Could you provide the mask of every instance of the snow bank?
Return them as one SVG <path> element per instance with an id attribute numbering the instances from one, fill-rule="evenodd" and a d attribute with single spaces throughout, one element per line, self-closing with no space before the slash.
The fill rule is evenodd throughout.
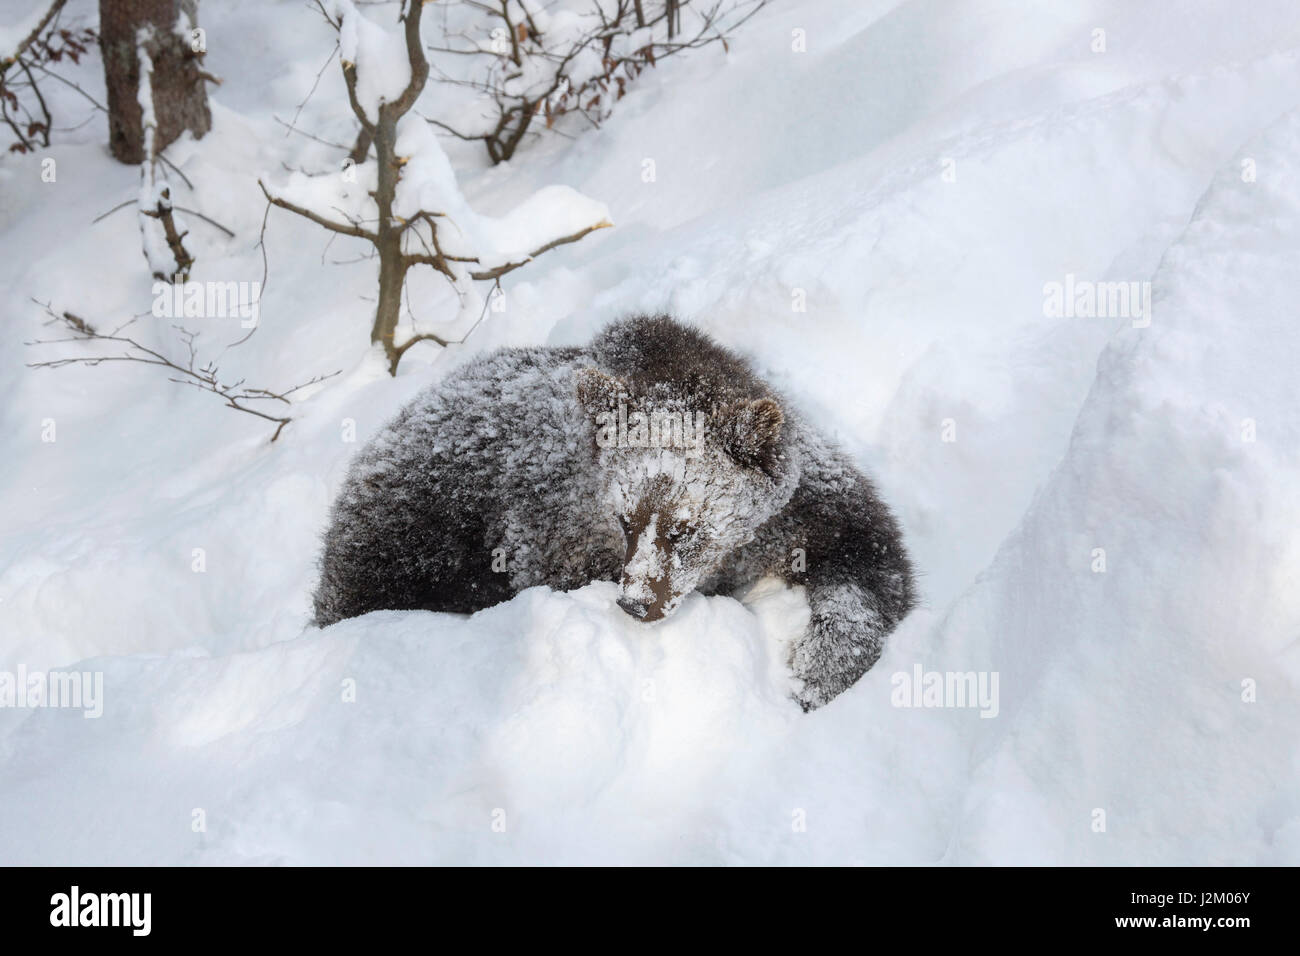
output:
<path id="1" fill-rule="evenodd" d="M 301 404 L 279 443 L 206 397 L 118 369 L 31 373 L 19 348 L 0 350 L 0 667 L 102 672 L 105 712 L 0 708 L 0 860 L 18 862 L 1297 863 L 1300 859 L 1296 636 L 1300 631 L 1298 335 L 1291 313 L 1300 230 L 1296 69 L 1300 34 L 1289 2 L 1138 4 L 1107 0 L 1073 5 L 807 0 L 767 8 L 723 58 L 681 58 L 647 73 L 600 130 L 491 170 L 463 143 L 437 141 L 446 185 L 502 232 L 484 243 L 506 256 L 537 238 L 507 213 L 552 182 L 601 198 L 618 224 L 508 276 L 505 312 L 490 314 L 464 347 L 413 349 L 393 381 L 362 350 L 373 304 L 374 267 L 287 214 L 267 226 L 268 275 L 254 347 L 231 353 L 250 382 L 341 369 L 343 374 Z M 319 529 L 349 457 L 415 391 L 479 351 L 504 344 L 580 342 L 616 314 L 666 306 L 748 353 L 873 471 L 902 518 L 927 602 L 899 628 L 880 663 L 846 695 L 808 716 L 790 702 L 783 656 L 808 615 L 801 593 L 763 585 L 747 602 L 694 595 L 662 626 L 637 626 L 599 583 L 567 595 L 535 590 L 474 616 L 380 613 L 319 632 L 304 627 Z M 259 169 L 333 169 L 338 154 L 273 122 L 296 114 L 335 35 L 317 16 L 235 1 L 209 28 L 212 67 L 228 81 L 214 97 L 214 133 L 168 151 L 195 184 L 185 205 L 219 214 L 235 241 L 193 222 L 190 240 L 208 278 L 261 279 Z M 60 180 L 39 186 L 39 155 L 0 161 L 0 302 L 27 339 L 42 332 L 30 295 L 101 319 L 147 309 L 151 287 L 130 215 L 87 221 L 133 193 L 137 171 L 110 163 L 93 123 L 52 148 Z M 1152 283 L 1151 322 L 1047 315 L 1043 286 L 1065 278 Z M 916 669 L 999 674 L 996 718 L 969 708 L 899 707 L 898 688 Z M 356 132 L 333 67 L 298 124 L 343 143 Z M 419 320 L 458 338 L 445 281 L 409 289 Z M 565 191 L 542 196 L 547 217 L 580 208 Z M 214 323 L 203 335 L 218 346 L 243 332 Z M 271 35 L 276 49 L 250 58 L 244 40 Z M 98 96 L 94 62 L 75 78 Z"/>
<path id="2" fill-rule="evenodd" d="M 67 862 L 433 862 L 517 860 L 558 853 L 565 859 L 709 858 L 705 847 L 659 847 L 662 824 L 687 824 L 700 813 L 694 796 L 774 747 L 799 722 L 776 640 L 755 639 L 755 617 L 735 601 L 697 596 L 651 636 L 614 605 L 615 585 L 595 584 L 566 596 L 535 588 L 507 604 L 465 619 L 450 615 L 381 612 L 255 652 L 219 657 L 115 658 L 79 664 L 104 671 L 105 715 L 97 720 L 53 709 L 13 727 L 14 712 L 1 712 L 11 785 L 0 799 L 3 818 L 25 817 L 32 825 L 5 830 L 5 861 L 51 862 L 49 836 L 66 819 L 101 835 L 89 845 L 53 853 Z M 801 614 L 799 602 L 782 593 L 760 605 L 771 625 Z M 131 792 L 134 807 L 125 819 L 101 798 Z M 51 734 L 70 737 L 55 767 L 46 760 Z M 207 832 L 192 832 L 193 810 L 205 812 Z"/>
<path id="3" fill-rule="evenodd" d="M 1300 242 L 1300 114 L 1291 113 L 1249 143 L 1214 179 L 1183 236 L 1166 252 L 1154 277 L 1155 301 L 1151 327 L 1123 329 L 1110 341 L 1073 432 L 1067 455 L 983 579 L 960 600 L 944 625 L 939 651 L 951 661 L 981 661 L 1002 671 L 1005 716 L 990 739 L 982 740 L 956 835 L 954 858 L 963 862 L 1040 862 L 1216 864 L 1294 863 L 1300 850 L 1300 773 L 1293 730 L 1300 718 L 1300 588 L 1300 419 L 1295 414 L 1294 360 L 1300 357 L 1300 331 L 1290 319 L 1289 279 Z M 1106 813 L 1106 833 L 1091 831 L 1096 811 Z M 1260 170 L 1257 181 L 1242 175 L 1248 162 Z"/>

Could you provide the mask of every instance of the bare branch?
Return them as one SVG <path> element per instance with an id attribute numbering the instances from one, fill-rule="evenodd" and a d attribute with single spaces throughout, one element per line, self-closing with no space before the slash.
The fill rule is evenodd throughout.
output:
<path id="1" fill-rule="evenodd" d="M 354 113 L 364 130 L 369 130 L 373 132 L 374 124 L 367 115 L 359 100 L 357 90 L 356 65 L 346 61 L 342 61 L 342 70 L 350 105 Z"/>
<path id="2" fill-rule="evenodd" d="M 297 205 L 270 193 L 264 183 L 259 179 L 258 184 L 268 201 L 273 205 L 287 210 L 305 218 L 331 231 L 341 234 L 366 239 L 373 242 L 377 240 L 377 235 L 352 223 L 344 224 L 327 219 L 308 209 Z"/>
<path id="3" fill-rule="evenodd" d="M 428 75 L 429 67 L 420 38 L 420 27 L 424 0 L 406 0 L 407 10 L 403 16 L 404 36 L 408 59 L 411 69 L 411 77 L 405 90 L 390 106 L 398 118 L 409 111 L 424 88 Z"/>
<path id="4" fill-rule="evenodd" d="M 178 175 L 190 190 L 194 190 L 194 186 L 191 180 L 185 175 L 183 171 L 161 153 L 157 155 L 157 159 Z"/>
<path id="5" fill-rule="evenodd" d="M 169 371 L 168 381 L 218 395 L 227 407 L 278 424 L 270 440 L 274 442 L 292 418 L 286 415 L 272 413 L 253 406 L 251 402 L 270 401 L 290 405 L 292 394 L 341 374 L 341 370 L 315 377 L 282 390 L 245 386 L 243 378 L 231 383 L 222 382 L 219 369 L 213 361 L 198 363 L 196 342 L 198 333 L 174 325 L 188 355 L 184 361 L 177 361 L 129 336 L 100 332 L 86 320 L 68 311 L 56 313 L 49 303 L 39 303 L 50 318 L 50 323 L 59 323 L 72 334 L 68 338 L 38 339 L 23 343 L 30 347 L 73 342 L 92 343 L 109 343 L 121 349 L 120 354 L 96 354 L 72 356 L 27 363 L 30 368 L 59 368 L 71 365 L 92 367 L 107 363 L 126 362 L 162 367 Z"/>
<path id="6" fill-rule="evenodd" d="M 587 227 L 573 234 L 556 239 L 540 247 L 523 260 L 480 271 L 470 271 L 471 278 L 478 280 L 494 280 L 520 267 L 553 248 L 578 241 L 592 232 L 600 229 L 612 227 L 612 223 L 606 220 L 602 220 L 597 223 Z"/>
<path id="7" fill-rule="evenodd" d="M 33 63 L 30 65 L 48 77 L 70 87 L 91 103 L 95 108 L 102 112 L 108 113 L 107 108 L 77 84 L 57 74 L 52 72 L 39 63 Z"/>
<path id="8" fill-rule="evenodd" d="M 343 150 L 349 149 L 346 145 L 330 141 L 306 132 L 290 124 L 276 116 L 271 117 L 274 122 L 286 127 L 286 136 L 290 133 L 295 133 L 327 146 Z"/>
<path id="9" fill-rule="evenodd" d="M 176 205 L 172 208 L 188 215 L 192 215 L 222 231 L 230 238 L 234 238 L 236 234 L 231 230 L 215 220 L 198 211 L 182 206 Z M 132 198 L 116 205 L 93 219 L 92 224 L 98 223 L 118 211 L 137 203 L 138 199 Z"/>
<path id="10" fill-rule="evenodd" d="M 546 130 L 554 131 L 559 118 L 573 113 L 598 128 L 638 74 L 671 55 L 717 43 L 728 50 L 728 36 L 764 7 L 768 0 L 714 0 L 702 7 L 687 0 L 621 0 L 614 9 L 596 2 L 584 14 L 586 25 L 557 39 L 542 33 L 524 5 L 524 21 L 518 22 L 509 0 L 491 4 L 470 0 L 458 0 L 458 5 L 480 13 L 484 22 L 473 33 L 500 35 L 509 42 L 498 49 L 486 49 L 464 32 L 450 35 L 464 43 L 430 48 L 436 53 L 480 60 L 483 65 L 476 77 L 453 76 L 437 69 L 439 82 L 479 93 L 488 105 L 487 125 L 464 127 L 430 119 L 431 124 L 465 141 L 482 141 L 493 164 L 509 160 L 536 128 L 534 119 L 544 115 Z M 599 58 L 600 70 L 577 81 L 570 75 L 577 56 L 595 53 Z M 637 43 L 636 47 L 617 54 L 614 40 Z M 694 12 L 687 33 L 682 33 L 684 9 Z M 525 75 L 537 78 L 535 82 L 517 83 Z"/>
<path id="11" fill-rule="evenodd" d="M 423 333 L 412 336 L 407 342 L 393 348 L 389 359 L 394 370 L 401 358 L 409 348 L 421 341 L 434 341 L 440 346 L 445 347 L 452 343 L 432 333 Z"/>
<path id="12" fill-rule="evenodd" d="M 230 238 L 234 238 L 236 234 L 231 230 L 220 223 L 200 212 L 184 207 L 178 205 L 173 207 L 177 210 L 188 215 L 192 215 L 222 231 Z"/>
<path id="13" fill-rule="evenodd" d="M 141 215 L 161 221 L 166 241 L 177 266 L 173 274 L 187 278 L 195 261 L 182 242 L 188 231 L 179 233 L 172 214 L 173 208 L 169 200 L 170 190 L 165 188 L 161 190 L 155 209 L 141 209 Z M 166 279 L 170 277 L 155 271 L 154 279 Z"/>
<path id="14" fill-rule="evenodd" d="M 287 125 L 290 132 L 296 131 L 296 123 L 303 110 L 315 92 L 325 71 L 338 53 L 337 43 L 329 56 L 318 71 L 312 86 L 305 97 L 297 106 L 292 121 Z"/>
<path id="15" fill-rule="evenodd" d="M 33 30 L 23 39 L 19 43 L 13 53 L 0 60 L 0 75 L 6 72 L 14 63 L 18 61 L 26 50 L 41 34 L 66 3 L 66 0 L 55 0 Z"/>

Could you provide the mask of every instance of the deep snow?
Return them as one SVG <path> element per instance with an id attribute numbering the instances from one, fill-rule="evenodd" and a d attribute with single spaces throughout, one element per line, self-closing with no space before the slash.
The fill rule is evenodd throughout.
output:
<path id="1" fill-rule="evenodd" d="M 256 336 L 227 358 L 251 383 L 285 384 L 338 368 L 344 372 L 303 399 L 283 436 L 142 368 L 27 370 L 42 317 L 31 296 L 97 319 L 147 312 L 152 296 L 133 214 L 88 221 L 136 192 L 139 171 L 108 159 L 101 116 L 38 155 L 0 159 L 0 279 L 10 339 L 0 355 L 0 671 L 60 667 L 104 672 L 104 714 L 0 707 L 0 861 L 17 863 L 488 862 L 1300 863 L 1300 500 L 1299 329 L 1294 320 L 1300 236 L 1300 24 L 1290 0 L 1074 3 L 807 0 L 775 4 L 744 27 L 728 56 L 708 50 L 648 72 L 601 130 L 543 142 L 493 170 L 470 144 L 444 142 L 470 205 L 500 218 L 544 186 L 567 186 L 607 206 L 615 226 L 537 260 L 505 282 L 507 301 L 462 346 L 413 348 L 394 382 L 366 347 L 374 268 L 312 226 L 273 210 L 267 230 L 269 269 Z M 748 354 L 870 470 L 903 521 L 925 600 L 858 686 L 810 716 L 789 701 L 783 651 L 808 616 L 799 592 L 763 587 L 746 603 L 692 595 L 672 619 L 648 631 L 614 606 L 612 584 L 559 595 L 536 589 L 475 616 L 380 612 L 321 632 L 305 628 L 318 532 L 350 455 L 401 403 L 469 355 L 503 344 L 583 342 L 610 317 L 668 307 Z M 261 280 L 259 176 L 334 164 L 339 152 L 284 130 L 332 48 L 333 33 L 298 0 L 235 3 L 207 21 L 214 131 L 168 150 L 196 186 L 180 195 L 237 232 L 236 240 L 191 222 L 201 278 Z M 1044 285 L 1066 278 L 1153 283 L 1151 320 L 1045 316 Z M 893 706 L 894 674 L 925 670 L 998 672 L 998 713 Z M 353 129 L 334 63 L 296 122 L 314 135 L 349 143 Z M 423 277 L 409 288 L 418 326 L 455 338 L 469 326 L 442 279 Z M 101 91 L 94 57 L 75 76 Z M 212 319 L 211 343 L 243 334 Z M 43 157 L 57 160 L 57 182 L 40 181 Z M 60 92 L 71 125 L 88 114 Z M 167 342 L 165 322 L 141 327 Z"/>

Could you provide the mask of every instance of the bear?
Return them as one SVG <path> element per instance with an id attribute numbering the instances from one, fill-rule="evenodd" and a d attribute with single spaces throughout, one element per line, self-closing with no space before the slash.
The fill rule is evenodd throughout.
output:
<path id="1" fill-rule="evenodd" d="M 313 609 L 317 627 L 380 609 L 422 609 L 468 613 L 494 605 L 538 584 L 563 592 L 597 581 L 618 582 L 618 606 L 648 625 L 670 616 L 688 593 L 738 595 L 765 575 L 805 588 L 812 617 L 789 651 L 795 698 L 805 712 L 822 706 L 854 684 L 880 657 L 886 638 L 915 604 L 914 576 L 897 522 L 866 476 L 741 357 L 696 329 L 665 315 L 640 315 L 613 322 L 586 347 L 507 347 L 471 361 L 418 395 L 362 449 L 350 466 L 325 533 Z"/>

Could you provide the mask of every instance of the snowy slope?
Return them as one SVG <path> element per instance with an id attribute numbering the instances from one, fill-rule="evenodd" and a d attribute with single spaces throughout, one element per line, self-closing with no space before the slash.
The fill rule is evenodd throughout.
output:
<path id="1" fill-rule="evenodd" d="M 956 833 L 957 858 L 981 861 L 1007 859 L 1008 840 L 1029 829 L 1042 841 L 1015 854 L 1017 861 L 1225 863 L 1295 863 L 1300 845 L 1294 795 L 1300 791 L 1294 732 L 1300 717 L 1300 540 L 1300 496 L 1300 420 L 1295 413 L 1300 334 L 1291 318 L 1291 276 L 1300 247 L 1300 113 L 1289 114 L 1249 141 L 1215 178 L 1182 236 L 1165 253 L 1154 278 L 1154 319 L 1150 328 L 1121 330 L 1108 343 L 1063 461 L 982 580 L 959 600 L 942 628 L 941 654 L 994 662 L 1004 673 L 1006 722 L 974 751 L 979 759 Z M 1106 808 L 1118 840 L 1098 839 L 1076 824 L 1095 807 Z M 1266 169 L 1256 183 L 1243 183 L 1241 159 Z M 1090 555 L 1099 546 L 1107 551 L 1106 573 L 1092 573 Z M 1255 703 L 1242 694 L 1247 680 L 1257 685 Z"/>
<path id="2" fill-rule="evenodd" d="M 12 346 L 0 352 L 0 669 L 66 667 L 104 672 L 105 714 L 0 708 L 0 862 L 495 862 L 1300 863 L 1300 659 L 1300 422 L 1294 385 L 1300 339 L 1292 314 L 1300 240 L 1300 21 L 1289 2 L 1085 3 L 807 1 L 774 5 L 747 26 L 727 58 L 707 52 L 652 70 L 606 126 L 572 142 L 553 140 L 493 170 L 466 144 L 445 143 L 473 207 L 499 216 L 547 184 L 569 186 L 608 205 L 615 226 L 514 273 L 506 301 L 463 347 L 413 349 L 395 382 L 363 351 L 374 276 L 342 242 L 328 249 L 316 228 L 273 214 L 261 327 L 234 360 L 251 381 L 287 382 L 338 368 L 344 373 L 307 397 L 275 446 L 259 424 L 137 369 L 27 370 L 17 341 L 42 334 L 32 296 L 97 318 L 148 310 L 150 286 L 130 213 L 87 221 L 135 193 L 136 172 L 105 157 L 100 119 L 61 140 L 57 184 L 40 184 L 38 156 L 0 160 L 0 281 Z M 747 603 L 695 596 L 652 633 L 631 622 L 600 583 L 567 595 L 535 590 L 475 616 L 380 613 L 319 632 L 304 627 L 318 533 L 333 489 L 357 444 L 412 394 L 469 355 L 501 344 L 578 342 L 626 310 L 667 307 L 747 352 L 872 470 L 905 524 L 925 597 L 872 673 L 829 707 L 805 716 L 788 700 L 782 649 L 808 615 L 800 593 L 764 587 Z M 293 1 L 238 4 L 209 23 L 210 65 L 228 79 L 213 95 L 214 133 L 170 150 L 196 187 L 186 198 L 237 232 L 235 240 L 194 227 L 201 269 L 237 281 L 261 279 L 259 175 L 325 167 L 337 153 L 284 130 L 333 44 L 331 31 Z M 891 676 L 915 666 L 999 672 L 999 713 L 893 707 Z M 1046 317 L 1042 287 L 1070 273 L 1096 281 L 1152 281 L 1153 319 Z M 335 65 L 297 122 L 326 139 L 351 139 Z M 435 280 L 411 288 L 418 321 L 447 335 L 448 291 Z M 793 29 L 806 31 L 807 53 L 791 51 Z M 96 61 L 78 77 L 94 90 Z"/>

